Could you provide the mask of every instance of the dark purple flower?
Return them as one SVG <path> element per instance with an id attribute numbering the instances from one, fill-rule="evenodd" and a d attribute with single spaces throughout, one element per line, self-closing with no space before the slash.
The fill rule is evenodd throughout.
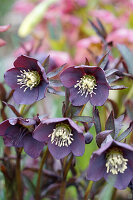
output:
<path id="1" fill-rule="evenodd" d="M 91 157 L 89 167 L 87 171 L 87 178 L 88 180 L 97 181 L 104 177 L 106 181 L 110 182 L 110 180 L 112 180 L 111 182 L 115 185 L 113 186 L 121 190 L 126 188 L 130 182 L 133 177 L 133 147 L 127 144 L 118 142 L 114 140 L 113 140 L 101 146 L 101 148 L 94 152 Z"/>
<path id="2" fill-rule="evenodd" d="M 75 155 L 73 156 L 82 156 L 84 152 L 85 148 L 85 139 L 80 129 L 71 119 L 67 118 L 54 118 L 56 119 L 51 119 L 43 120 L 41 124 L 37 127 L 33 133 L 33 137 L 37 140 L 41 142 L 46 142 L 48 143 L 48 147 L 50 152 L 56 159 L 60 159 L 66 156 L 71 152 Z"/>
<path id="3" fill-rule="evenodd" d="M 93 66 L 82 65 L 80 66 L 76 66 L 68 68 L 61 73 L 60 78 L 62 83 L 65 87 L 69 89 L 70 93 L 70 102 L 75 106 L 79 106 L 85 104 L 86 104 L 89 100 L 91 104 L 95 106 L 100 106 L 104 104 L 108 97 L 109 93 L 109 89 L 111 89 L 106 79 L 104 71 L 99 67 Z"/>
<path id="4" fill-rule="evenodd" d="M 32 137 L 32 131 L 30 131 L 27 127 L 31 128 L 31 126 L 36 124 L 36 121 L 32 119 L 25 119 L 18 117 L 20 118 L 13 118 L 6 120 L 1 123 L 0 124 L 0 136 L 3 136 L 4 142 L 6 146 L 23 147 L 25 152 L 30 156 L 34 158 L 37 158 L 40 154 L 43 149 L 44 145 L 45 144 L 36 140 Z"/>
<path id="5" fill-rule="evenodd" d="M 31 104 L 45 97 L 45 93 L 48 86 L 48 82 L 45 71 L 41 64 L 37 60 L 27 56 L 21 55 L 15 60 L 14 64 L 15 68 L 12 68 L 8 70 L 5 74 L 5 80 L 8 85 L 14 90 L 15 90 L 13 95 L 14 99 L 17 104 Z"/>

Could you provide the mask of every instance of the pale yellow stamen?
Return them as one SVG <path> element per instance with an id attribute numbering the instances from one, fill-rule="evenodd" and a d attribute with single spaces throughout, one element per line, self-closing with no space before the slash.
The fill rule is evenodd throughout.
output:
<path id="1" fill-rule="evenodd" d="M 51 137 L 51 141 L 52 145 L 54 142 L 55 144 L 56 145 L 60 147 L 64 146 L 68 147 L 72 142 L 73 140 L 72 136 L 73 138 L 73 134 L 71 132 L 71 127 L 70 129 L 69 125 L 62 123 L 58 123 L 60 124 L 57 124 L 55 129 L 53 129 L 53 132 L 47 137 Z"/>
<path id="2" fill-rule="evenodd" d="M 77 88 L 77 86 L 79 91 L 77 92 L 82 94 L 81 95 L 82 97 L 85 93 L 85 99 L 88 95 L 89 93 L 92 97 L 92 94 L 97 94 L 92 90 L 96 89 L 96 80 L 94 76 L 88 75 L 83 76 L 79 81 L 78 79 L 76 86 L 75 84 L 74 88 Z"/>
<path id="3" fill-rule="evenodd" d="M 125 173 L 123 172 L 127 169 L 127 165 L 128 159 L 125 159 L 123 156 L 123 154 L 121 150 L 116 148 L 113 148 L 113 149 L 109 151 L 106 155 L 107 160 L 106 163 L 107 173 L 111 172 L 111 173 L 115 175 L 116 174 L 121 173 Z"/>
<path id="4" fill-rule="evenodd" d="M 40 81 L 40 77 L 38 72 L 36 71 L 32 71 L 28 70 L 28 71 L 23 70 L 23 72 L 21 69 L 20 73 L 21 71 L 21 75 L 17 75 L 17 84 L 21 85 L 20 89 L 21 88 L 25 87 L 24 89 L 24 93 L 29 87 L 30 89 L 31 90 L 38 85 L 39 85 Z"/>

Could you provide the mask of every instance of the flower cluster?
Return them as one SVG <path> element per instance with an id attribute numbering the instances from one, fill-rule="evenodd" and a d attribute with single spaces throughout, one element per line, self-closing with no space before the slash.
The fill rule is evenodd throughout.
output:
<path id="1" fill-rule="evenodd" d="M 25 119 L 21 117 L 23 113 L 18 113 L 12 105 L 7 104 L 18 117 L 8 119 L 0 123 L 0 136 L 3 137 L 5 145 L 9 147 L 22 148 L 27 154 L 33 158 L 39 157 L 45 145 L 48 149 L 52 156 L 58 160 L 64 158 L 70 154 L 74 156 L 82 156 L 85 151 L 85 144 L 90 144 L 93 138 L 89 131 L 90 127 L 94 124 L 96 129 L 96 142 L 99 148 L 99 149 L 92 154 L 87 172 L 87 180 L 99 181 L 103 177 L 107 182 L 111 182 L 117 189 L 125 189 L 129 184 L 133 178 L 133 164 L 132 156 L 133 148 L 128 144 L 119 142 L 128 136 L 127 135 L 131 132 L 133 128 L 132 124 L 119 136 L 119 132 L 121 129 L 124 116 L 120 116 L 119 118 L 115 119 L 112 111 L 107 120 L 105 127 L 105 131 L 101 131 L 101 125 L 98 111 L 95 106 L 102 106 L 108 98 L 109 94 L 109 90 L 114 88 L 108 84 L 119 77 L 108 78 L 118 70 L 110 70 L 106 71 L 99 66 L 94 66 L 84 65 L 69 67 L 59 74 L 63 67 L 59 69 L 57 68 L 51 71 L 45 70 L 45 69 L 38 60 L 27 56 L 21 55 L 14 61 L 14 68 L 9 69 L 5 74 L 5 82 L 10 86 L 13 91 L 13 95 L 14 99 L 17 104 L 31 104 L 44 98 L 45 96 L 46 90 L 51 91 L 49 90 L 51 82 L 55 87 L 64 86 L 66 90 L 65 102 L 63 104 L 62 113 L 63 117 L 59 118 L 53 118 L 49 119 L 45 118 L 41 120 L 38 116 L 31 119 Z M 94 106 L 93 113 L 93 118 L 86 116 L 81 116 L 85 105 L 89 101 Z M 60 80 L 50 80 L 50 78 L 56 76 L 60 77 Z M 45 59 L 45 65 L 48 65 L 48 58 Z M 52 91 L 56 91 L 54 87 Z M 80 126 L 76 124 L 80 122 Z M 117 85 L 115 89 L 119 88 Z M 71 112 L 69 110 L 73 108 Z"/>

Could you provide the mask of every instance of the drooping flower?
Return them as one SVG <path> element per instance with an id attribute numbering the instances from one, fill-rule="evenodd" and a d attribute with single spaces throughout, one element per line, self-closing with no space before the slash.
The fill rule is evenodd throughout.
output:
<path id="1" fill-rule="evenodd" d="M 62 83 L 65 87 L 69 89 L 70 93 L 70 97 L 69 99 L 71 103 L 75 106 L 79 106 L 85 104 L 90 100 L 90 103 L 95 106 L 100 106 L 104 104 L 108 97 L 109 93 L 109 89 L 111 89 L 106 79 L 104 71 L 99 67 L 93 66 L 82 65 L 80 66 L 76 66 L 68 68 L 61 73 L 60 78 Z"/>
<path id="2" fill-rule="evenodd" d="M 87 178 L 88 180 L 97 181 L 104 177 L 106 181 L 110 182 L 111 181 L 114 185 L 116 188 L 121 190 L 126 188 L 130 182 L 133 176 L 133 147 L 127 144 L 118 142 L 114 140 L 111 141 L 101 146 L 101 148 L 94 152 L 91 157 L 88 170 L 87 171 Z"/>
<path id="3" fill-rule="evenodd" d="M 48 82 L 45 71 L 41 64 L 35 59 L 27 56 L 21 55 L 15 60 L 14 64 L 15 68 L 12 68 L 8 70 L 5 74 L 5 80 L 8 85 L 14 90 L 15 90 L 13 94 L 14 99 L 17 104 L 31 104 L 45 97 L 45 93 L 48 86 Z"/>
<path id="4" fill-rule="evenodd" d="M 54 118 L 56 119 L 51 119 L 43 120 L 33 133 L 33 137 L 37 140 L 41 142 L 45 142 L 49 144 L 48 145 L 49 150 L 53 157 L 54 157 L 57 159 L 61 159 L 66 156 L 71 152 L 75 155 L 73 156 L 82 156 L 84 152 L 85 148 L 85 139 L 80 129 L 77 124 L 74 123 L 71 119 L 67 118 Z"/>
<path id="5" fill-rule="evenodd" d="M 32 130 L 29 130 L 30 127 L 36 124 L 36 121 L 32 119 L 24 119 L 20 117 L 18 118 L 11 118 L 0 123 L 0 136 L 3 136 L 4 142 L 6 146 L 23 147 L 25 152 L 30 156 L 33 158 L 37 158 L 40 154 L 43 149 L 44 145 L 44 143 L 38 141 L 33 138 L 32 134 Z"/>

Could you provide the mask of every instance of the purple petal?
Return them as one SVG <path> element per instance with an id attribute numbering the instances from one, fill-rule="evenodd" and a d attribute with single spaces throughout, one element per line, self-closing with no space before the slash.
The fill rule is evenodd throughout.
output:
<path id="1" fill-rule="evenodd" d="M 27 129 L 22 128 L 22 126 L 18 125 L 10 125 L 6 130 L 4 137 L 5 137 L 5 144 L 8 144 L 8 147 L 10 143 L 10 146 L 21 147 L 23 147 L 23 138 L 26 133 L 27 133 Z"/>
<path id="2" fill-rule="evenodd" d="M 86 98 L 85 95 L 81 96 L 81 92 L 79 95 L 78 90 L 77 88 L 70 88 L 70 101 L 72 104 L 72 105 L 76 106 L 80 106 L 85 104 L 89 101 L 90 97 L 90 96 L 89 94 Z"/>
<path id="3" fill-rule="evenodd" d="M 75 155 L 73 156 L 82 156 L 84 154 L 85 148 L 85 139 L 83 135 L 79 133 L 76 132 L 72 135 L 74 136 L 73 139 L 74 139 L 71 145 L 70 145 L 72 153 Z"/>
<path id="4" fill-rule="evenodd" d="M 122 123 L 124 119 L 124 115 L 121 115 L 121 116 L 114 120 L 115 128 L 115 137 L 117 137 L 122 127 Z"/>
<path id="5" fill-rule="evenodd" d="M 35 120 L 31 118 L 29 118 L 25 119 L 20 117 L 18 119 L 18 123 L 23 125 L 26 126 L 35 125 L 36 124 L 36 120 Z"/>
<path id="6" fill-rule="evenodd" d="M 4 120 L 1 124 L 0 122 L 0 136 L 4 136 L 6 132 L 7 129 L 9 129 L 7 128 L 11 126 L 8 120 L 5 121 Z"/>
<path id="7" fill-rule="evenodd" d="M 96 153 L 94 153 L 91 158 L 90 160 L 89 167 L 87 171 L 87 178 L 88 180 L 97 181 L 101 179 L 104 175 L 106 169 L 105 166 L 105 159 L 104 154 L 100 155 L 101 156 L 94 154 Z"/>
<path id="8" fill-rule="evenodd" d="M 128 159 L 129 164 L 133 169 L 133 149 L 132 151 L 126 150 L 128 149 L 124 149 L 122 150 L 123 154 L 123 157 L 126 159 Z"/>
<path id="9" fill-rule="evenodd" d="M 48 83 L 47 83 L 43 81 L 43 83 L 42 81 L 40 85 L 39 86 L 39 95 L 37 100 L 40 100 L 44 98 L 45 96 L 46 90 L 48 86 Z"/>
<path id="10" fill-rule="evenodd" d="M 61 73 L 60 78 L 60 79 L 62 83 L 65 87 L 69 88 L 76 84 L 78 79 L 79 81 L 80 79 L 84 74 L 82 69 L 77 69 L 73 67 L 70 67 L 68 68 Z"/>
<path id="11" fill-rule="evenodd" d="M 53 118 L 49 119 L 46 119 L 42 120 L 42 123 L 45 124 L 58 123 L 58 122 L 67 121 L 68 123 L 68 118 Z"/>
<path id="12" fill-rule="evenodd" d="M 16 125 L 19 121 L 19 118 L 18 117 L 14 118 L 16 117 L 8 119 L 10 124 L 12 125 Z"/>
<path id="13" fill-rule="evenodd" d="M 48 135 L 52 133 L 55 126 L 55 124 L 50 124 L 46 125 L 48 124 L 43 125 L 45 124 L 41 124 L 34 130 L 33 134 L 33 138 L 41 142 L 47 142 L 49 140 Z"/>
<path id="14" fill-rule="evenodd" d="M 13 69 L 8 70 L 4 75 L 5 82 L 13 89 L 15 89 L 19 87 L 19 85 L 17 83 L 17 75 L 20 75 L 21 74 L 19 70 L 15 68 L 11 68 Z"/>
<path id="15" fill-rule="evenodd" d="M 13 146 L 11 139 L 6 136 L 3 137 L 3 138 L 5 146 L 9 147 Z"/>
<path id="16" fill-rule="evenodd" d="M 107 84 L 107 80 L 106 80 L 104 71 L 99 67 L 94 66 L 92 67 L 88 66 L 90 67 L 84 66 L 84 71 L 87 73 L 85 74 L 92 75 L 96 78 L 96 81 L 104 84 Z"/>
<path id="17" fill-rule="evenodd" d="M 133 152 L 133 147 L 132 146 L 125 143 L 119 142 L 117 141 L 113 141 L 114 144 L 120 147 L 122 147 L 123 151 L 125 151 L 125 155 L 126 154 L 126 150 L 130 150 L 129 151 Z"/>
<path id="18" fill-rule="evenodd" d="M 57 159 L 61 159 L 65 157 L 66 156 L 71 152 L 70 147 L 60 147 L 54 144 L 55 143 L 51 144 L 51 142 L 49 139 L 48 146 L 49 150 L 52 156 Z"/>
<path id="19" fill-rule="evenodd" d="M 40 69 L 37 63 L 38 61 L 36 59 L 26 56 L 22 55 L 20 56 L 15 60 L 14 65 L 16 68 L 27 68 L 31 70 L 35 70 L 36 72 L 37 68 L 39 71 Z"/>
<path id="20" fill-rule="evenodd" d="M 29 88 L 24 92 L 24 88 L 18 88 L 14 91 L 13 95 L 14 99 L 17 104 L 24 104 L 28 105 L 26 104 L 31 104 L 35 102 L 36 100 L 37 102 L 38 96 L 38 87 L 35 88 L 34 87 L 31 91 Z"/>
<path id="21" fill-rule="evenodd" d="M 24 138 L 24 150 L 27 154 L 33 158 L 35 158 L 39 157 L 40 154 L 43 149 L 44 145 L 44 143 L 42 143 L 36 140 L 31 136 L 33 135 L 28 134 L 30 135 L 26 135 Z"/>
<path id="22" fill-rule="evenodd" d="M 77 124 L 69 118 L 66 118 L 68 121 L 71 127 L 72 127 L 79 133 L 83 133 L 83 132 Z"/>
<path id="23" fill-rule="evenodd" d="M 133 169 L 129 168 L 131 167 L 129 165 L 128 168 L 123 172 L 125 173 L 119 173 L 116 175 L 111 174 L 113 173 L 105 173 L 105 176 L 104 177 L 106 181 L 110 183 L 110 179 L 113 179 L 112 182 L 114 181 L 114 187 L 115 187 L 120 190 L 126 189 L 126 188 L 130 182 L 133 176 Z"/>
<path id="24" fill-rule="evenodd" d="M 105 84 L 98 83 L 97 87 L 98 88 L 93 91 L 97 94 L 92 94 L 92 97 L 90 97 L 90 101 L 93 106 L 102 106 L 105 102 L 107 99 L 109 94 L 109 90 L 107 85 Z"/>

